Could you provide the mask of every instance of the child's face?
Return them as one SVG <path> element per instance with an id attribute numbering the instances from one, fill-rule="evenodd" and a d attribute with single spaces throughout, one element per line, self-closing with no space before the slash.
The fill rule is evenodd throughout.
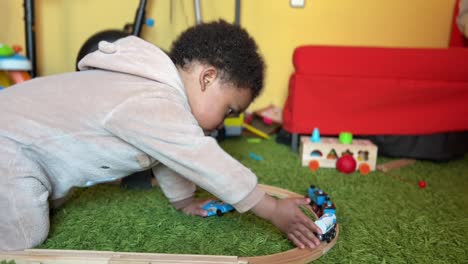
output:
<path id="1" fill-rule="evenodd" d="M 250 105 L 252 98 L 250 90 L 242 87 L 236 87 L 232 84 L 221 80 L 218 72 L 215 68 L 201 65 L 198 66 L 202 67 L 189 72 L 185 72 L 184 82 L 192 112 L 205 134 L 209 134 L 215 130 L 221 128 L 225 118 L 236 116 L 241 113 Z"/>
<path id="2" fill-rule="evenodd" d="M 225 118 L 238 116 L 241 113 L 251 104 L 251 94 L 249 89 L 246 89 L 235 87 L 231 84 L 216 82 L 206 89 L 201 95 L 197 103 L 192 106 L 192 111 L 199 124 L 204 130 L 205 134 L 209 134 L 215 130 L 220 129 L 223 125 Z"/>

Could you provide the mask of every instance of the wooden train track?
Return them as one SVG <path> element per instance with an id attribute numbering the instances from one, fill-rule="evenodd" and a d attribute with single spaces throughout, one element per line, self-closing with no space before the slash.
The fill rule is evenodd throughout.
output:
<path id="1" fill-rule="evenodd" d="M 286 263 L 297 264 L 310 262 L 319 258 L 334 246 L 339 236 L 339 227 L 337 224 L 336 231 L 336 236 L 330 243 L 322 242 L 321 245 L 313 249 L 300 249 L 296 248 L 286 251 L 269 255 L 248 257 L 228 256 L 204 255 L 172 254 L 138 253 L 103 251 L 65 250 L 53 250 L 31 249 L 22 251 L 6 252 L 0 252 L 0 261 L 4 260 L 8 261 L 13 260 L 18 264 L 131 264 L 150 264 L 169 263 L 173 264 L 204 263 L 213 264 L 217 263 L 222 264 L 273 264 Z M 263 190 L 269 194 L 279 198 L 294 197 L 304 197 L 302 195 L 277 187 L 266 185 L 259 185 Z M 315 215 L 309 206 L 308 210 Z"/>

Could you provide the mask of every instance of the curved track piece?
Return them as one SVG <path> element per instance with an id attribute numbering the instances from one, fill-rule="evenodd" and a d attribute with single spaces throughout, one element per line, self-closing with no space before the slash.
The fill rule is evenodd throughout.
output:
<path id="1" fill-rule="evenodd" d="M 204 255 L 172 254 L 144 253 L 102 251 L 68 250 L 54 250 L 32 249 L 22 251 L 0 252 L 0 261 L 5 260 L 14 260 L 18 263 L 30 263 L 53 264 L 67 263 L 86 264 L 118 264 L 149 263 L 167 263 L 192 264 L 196 263 L 245 264 L 249 263 L 258 264 L 278 264 L 283 263 L 294 264 L 307 263 L 319 258 L 334 246 L 338 238 L 339 232 L 339 226 L 337 223 L 336 230 L 336 236 L 330 243 L 322 242 L 320 246 L 314 249 L 300 249 L 296 248 L 287 251 L 269 255 L 248 257 L 226 256 Z M 260 185 L 261 188 L 270 195 L 280 198 L 293 197 L 303 197 L 303 196 L 293 192 L 273 186 L 265 185 Z M 316 217 L 317 217 L 310 207 L 306 207 Z"/>
<path id="2" fill-rule="evenodd" d="M 335 245 L 338 239 L 339 233 L 339 224 L 337 224 L 336 229 L 336 235 L 334 239 L 330 243 L 322 242 L 320 246 L 316 248 L 312 249 L 300 249 L 296 248 L 286 251 L 269 255 L 249 257 L 242 257 L 239 259 L 245 259 L 248 263 L 259 264 L 275 264 L 286 263 L 295 264 L 306 263 L 310 262 L 319 258 L 329 250 Z M 259 184 L 260 187 L 266 192 L 271 195 L 279 198 L 296 197 L 303 197 L 303 195 L 298 194 L 294 192 L 280 188 L 272 186 Z M 306 208 L 317 218 L 318 218 L 316 214 L 312 211 L 311 207 Z"/>

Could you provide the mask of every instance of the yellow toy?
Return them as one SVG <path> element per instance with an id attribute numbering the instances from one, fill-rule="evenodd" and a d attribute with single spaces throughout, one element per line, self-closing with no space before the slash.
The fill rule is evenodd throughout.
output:
<path id="1" fill-rule="evenodd" d="M 237 117 L 233 117 L 225 119 L 224 123 L 225 129 L 225 135 L 228 136 L 240 136 L 242 133 L 242 129 L 244 128 L 248 130 L 250 132 L 260 137 L 265 139 L 269 139 L 269 135 L 244 122 L 244 114 L 241 114 Z"/>
<path id="2" fill-rule="evenodd" d="M 244 114 L 240 114 L 239 116 L 235 117 L 226 118 L 224 122 L 225 134 L 227 136 L 240 136 L 242 133 L 243 124 L 244 120 Z"/>
<path id="3" fill-rule="evenodd" d="M 6 72 L 0 70 L 0 91 L 3 88 L 5 88 L 13 84 L 6 73 Z"/>

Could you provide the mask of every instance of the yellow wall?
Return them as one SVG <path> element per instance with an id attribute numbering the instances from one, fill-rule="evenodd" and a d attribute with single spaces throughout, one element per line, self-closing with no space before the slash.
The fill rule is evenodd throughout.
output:
<path id="1" fill-rule="evenodd" d="M 282 106 L 286 97 L 288 80 L 293 70 L 291 58 L 295 46 L 306 44 L 384 46 L 403 47 L 446 47 L 448 43 L 454 0 L 306 0 L 305 8 L 291 8 L 288 0 L 243 0 L 242 5 L 241 24 L 255 37 L 267 63 L 267 73 L 265 90 L 250 109 L 259 108 L 271 103 Z M 73 71 L 77 53 L 83 42 L 95 32 L 107 29 L 122 29 L 125 23 L 132 23 L 139 0 L 36 0 L 36 30 L 39 74 L 44 75 Z M 172 41 L 185 29 L 195 23 L 193 0 L 149 0 L 147 16 L 155 19 L 156 25 L 152 28 L 144 27 L 142 36 L 149 41 L 158 45 L 164 49 L 169 49 Z M 0 5 L 0 42 L 11 44 L 24 44 L 24 37 L 23 9 L 21 0 L 1 0 Z M 234 21 L 234 0 L 200 0 L 202 4 L 202 14 L 204 22 L 223 17 L 226 21 Z"/>

